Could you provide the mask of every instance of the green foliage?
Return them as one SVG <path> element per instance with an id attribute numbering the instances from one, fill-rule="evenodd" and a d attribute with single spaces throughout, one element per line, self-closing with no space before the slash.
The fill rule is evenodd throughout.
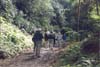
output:
<path id="1" fill-rule="evenodd" d="M 13 20 L 13 19 L 17 13 L 17 11 L 15 7 L 15 4 L 14 6 L 12 0 L 0 0 L 0 4 L 1 2 L 0 7 L 0 16 L 2 16 L 8 19 L 10 19 L 8 20 L 12 22 Z"/>
<path id="2" fill-rule="evenodd" d="M 68 64 L 73 63 L 77 61 L 79 57 L 78 57 L 80 53 L 80 46 L 76 44 L 78 44 L 79 43 L 75 43 L 75 44 L 68 47 L 67 50 L 64 55 L 61 56 L 61 57 L 66 64 Z"/>
<path id="3" fill-rule="evenodd" d="M 51 28 L 55 28 L 56 25 L 58 29 L 60 29 L 64 27 L 68 27 L 76 31 L 77 31 L 77 27 L 79 27 L 80 30 L 85 30 L 94 32 L 95 30 L 99 31 L 100 25 L 100 24 L 96 22 L 100 22 L 99 18 L 100 18 L 96 13 L 96 8 L 94 0 L 91 4 L 87 1 L 82 0 L 81 2 L 80 9 L 81 13 L 80 14 L 80 22 L 79 20 L 80 24 L 78 26 L 77 22 L 78 17 L 77 19 L 78 12 L 77 12 L 79 4 L 78 6 L 78 0 L 42 0 L 44 1 L 38 0 L 27 0 L 29 1 L 25 0 L 0 0 L 0 15 L 4 17 L 20 28 L 24 26 L 24 28 L 28 33 L 31 32 L 33 28 L 38 27 L 46 28 L 50 29 Z M 84 11 L 85 10 L 87 11 Z M 85 12 L 82 12 L 83 11 Z"/>
<path id="4" fill-rule="evenodd" d="M 32 23 L 23 18 L 21 14 L 17 15 L 14 19 L 13 25 L 14 24 L 17 26 L 22 30 L 23 29 L 29 33 L 30 33 L 34 30 L 32 29 L 35 28 L 35 25 Z"/>
<path id="5" fill-rule="evenodd" d="M 1 23 L 0 24 L 0 50 L 5 52 L 9 54 L 9 56 L 13 56 L 23 51 L 23 49 L 24 49 L 28 48 L 32 46 L 32 44 L 31 40 L 28 40 L 32 38 L 28 35 L 26 35 L 20 31 L 17 27 L 8 22 L 7 20 L 2 17 L 0 17 L 0 22 L 3 22 Z"/>
<path id="6" fill-rule="evenodd" d="M 0 17 L 0 24 L 5 22 L 6 20 L 2 17 Z"/>
<path id="7" fill-rule="evenodd" d="M 81 51 L 86 54 L 90 54 L 88 55 L 95 53 L 93 54 L 98 54 L 99 52 L 99 38 L 98 37 L 94 37 L 89 39 L 88 39 L 84 41 L 83 42 L 81 45 Z"/>
<path id="8" fill-rule="evenodd" d="M 100 61 L 98 57 L 99 56 L 95 54 L 91 54 L 91 56 L 89 55 L 83 54 L 81 51 L 81 45 L 80 44 L 82 43 L 74 43 L 76 42 L 73 43 L 70 45 L 68 47 L 66 51 L 65 53 L 64 51 L 63 55 L 60 55 L 60 56 L 59 60 L 60 58 L 59 63 L 59 67 L 94 67 L 98 66 Z"/>
<path id="9" fill-rule="evenodd" d="M 82 40 L 87 37 L 88 33 L 90 36 L 91 34 L 92 33 L 100 31 L 100 16 L 96 14 L 97 12 L 95 0 L 81 0 L 81 5 L 78 4 L 79 0 L 0 0 L 0 16 L 3 16 L 1 17 L 0 18 L 0 45 L 2 45 L 2 49 L 10 53 L 16 53 L 16 51 L 20 51 L 25 47 L 25 43 L 26 45 L 31 43 L 26 36 L 20 30 L 24 31 L 24 33 L 27 32 L 31 34 L 32 34 L 34 29 L 38 27 L 40 27 L 44 29 L 53 30 L 59 30 L 64 29 L 66 30 L 66 34 L 68 35 L 67 39 L 72 42 L 73 40 L 77 41 L 80 39 Z M 77 57 L 77 53 L 80 54 L 78 51 L 80 47 L 76 45 L 69 49 L 68 55 L 66 59 L 69 60 L 73 60 L 75 53 L 75 57 Z M 79 24 L 78 21 L 78 13 L 79 15 L 78 9 L 80 6 L 80 11 Z M 66 66 L 68 67 L 72 66 L 70 64 Z M 99 0 L 98 0 L 98 4 L 100 4 L 100 3 Z M 12 48 L 15 48 L 13 51 L 12 52 Z M 99 11 L 100 9 L 100 5 L 99 6 Z M 14 25 L 10 24 L 13 23 Z M 6 21 L 7 18 L 8 21 Z M 66 63 L 65 61 L 64 64 Z M 81 67 L 80 64 L 79 66 Z M 4 19 L 5 17 L 6 19 Z M 10 46 L 11 48 L 9 48 Z M 12 23 L 9 23 L 10 22 Z M 17 26 L 14 26 L 15 25 Z M 81 31 L 83 32 L 80 32 Z M 80 34 L 81 33 L 83 34 Z M 6 49 L 7 48 L 9 49 Z M 71 58 L 73 59 L 70 59 Z"/>

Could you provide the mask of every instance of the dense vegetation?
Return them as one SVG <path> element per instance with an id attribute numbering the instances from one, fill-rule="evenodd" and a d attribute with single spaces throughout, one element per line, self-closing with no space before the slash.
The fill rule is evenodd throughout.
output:
<path id="1" fill-rule="evenodd" d="M 81 45 L 82 45 L 80 41 L 84 42 L 84 38 L 85 39 L 89 40 L 94 39 L 91 41 L 96 42 L 93 40 L 97 39 L 97 41 L 100 39 L 99 35 L 96 36 L 98 38 L 95 38 L 95 36 L 96 34 L 100 34 L 100 1 L 98 0 L 0 0 L 0 50 L 6 52 L 10 55 L 13 55 L 21 51 L 25 48 L 30 47 L 32 44 L 31 39 L 31 35 L 32 35 L 35 28 L 40 27 L 44 30 L 46 29 L 51 30 L 58 30 L 65 29 L 68 36 L 68 41 L 72 43 L 75 42 L 73 46 L 66 51 L 60 58 L 61 60 L 64 59 L 62 62 L 61 66 L 69 67 L 72 66 L 72 67 L 74 66 L 74 62 L 70 61 L 78 57 L 79 61 L 85 59 L 83 58 L 87 59 L 87 56 L 84 57 L 83 53 L 79 51 L 81 51 Z M 80 42 L 77 46 L 76 41 Z M 99 55 L 93 54 L 95 55 L 92 55 L 97 57 Z M 99 46 L 98 42 L 95 44 Z M 96 64 L 99 65 L 96 67 L 99 67 L 100 65 Z M 94 59 L 95 57 L 91 58 Z M 97 54 L 99 53 L 97 52 L 96 52 Z M 80 64 L 79 67 L 81 67 Z M 83 51 L 85 50 L 84 48 Z M 91 42 L 90 40 L 89 42 Z M 90 57 L 89 55 L 88 57 Z M 78 67 L 77 65 L 76 67 Z M 91 65 L 90 67 L 92 67 Z M 91 38 L 88 38 L 89 37 Z"/>
<path id="2" fill-rule="evenodd" d="M 77 31 L 77 25 L 79 28 L 79 30 L 93 31 L 97 30 L 98 27 L 100 27 L 100 26 L 98 26 L 100 19 L 100 17 L 97 10 L 95 0 L 89 0 L 91 1 L 87 0 L 88 1 L 83 0 L 79 1 L 82 3 L 79 5 L 78 4 L 78 0 L 42 0 L 44 1 L 38 0 L 28 0 L 30 1 L 25 0 L 0 0 L 0 15 L 4 17 L 20 28 L 20 29 L 23 28 L 28 32 L 31 33 L 34 28 L 37 27 L 48 28 L 48 29 L 52 28 L 53 29 L 61 27 L 61 28 L 66 27 L 72 28 L 72 29 Z M 78 19 L 79 13 L 80 15 L 79 21 Z M 79 6 L 80 8 L 80 13 L 79 10 Z M 99 5 L 99 2 L 98 0 L 98 4 Z M 98 6 L 98 8 L 100 7 Z M 24 1 L 24 4 L 23 2 Z M 85 10 L 87 11 L 84 11 Z M 81 23 L 78 23 L 79 22 Z"/>
<path id="3" fill-rule="evenodd" d="M 59 58 L 55 64 L 53 64 L 53 67 L 99 67 L 100 66 L 100 62 L 99 49 L 99 40 L 96 38 L 95 37 L 96 40 L 89 38 L 91 39 L 87 39 L 80 43 L 78 42 L 74 42 L 69 45 L 64 52 L 60 54 Z M 89 47 L 90 46 L 92 47 Z"/>
<path id="4" fill-rule="evenodd" d="M 28 34 L 22 33 L 17 27 L 13 25 L 4 18 L 2 17 L 0 17 L 0 51 L 3 52 L 1 51 L 5 52 L 3 54 L 5 57 L 4 58 L 14 56 L 21 52 L 27 48 L 31 48 L 32 45 L 33 47 L 32 43 L 31 39 L 30 41 L 31 38 Z M 3 58 L 1 56 L 3 55 L 0 54 L 0 58 Z"/>

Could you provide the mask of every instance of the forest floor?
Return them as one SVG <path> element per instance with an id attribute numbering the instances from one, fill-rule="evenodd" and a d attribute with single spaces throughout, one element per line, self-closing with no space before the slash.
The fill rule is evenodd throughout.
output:
<path id="1" fill-rule="evenodd" d="M 0 61 L 0 67 L 52 67 L 51 64 L 52 63 L 54 63 L 57 58 L 57 54 L 64 49 L 60 49 L 60 50 L 57 48 L 53 48 L 53 51 L 49 49 L 45 48 L 41 48 L 41 57 L 39 58 L 33 58 L 33 51 L 32 50 L 26 51 L 23 53 L 11 59 L 1 60 Z"/>

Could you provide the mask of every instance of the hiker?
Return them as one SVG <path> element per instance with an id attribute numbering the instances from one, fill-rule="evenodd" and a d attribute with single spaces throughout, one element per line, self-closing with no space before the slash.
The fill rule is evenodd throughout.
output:
<path id="1" fill-rule="evenodd" d="M 55 39 L 55 35 L 53 31 L 51 31 L 48 37 L 49 45 L 49 47 L 52 51 L 53 49 Z"/>
<path id="2" fill-rule="evenodd" d="M 44 35 L 45 45 L 46 48 L 49 48 L 49 44 L 48 37 L 50 33 L 50 31 L 46 31 Z"/>
<path id="3" fill-rule="evenodd" d="M 61 48 L 62 46 L 62 35 L 59 31 L 56 35 L 56 47 Z"/>
<path id="4" fill-rule="evenodd" d="M 55 47 L 56 43 L 56 34 L 57 33 L 53 32 L 53 47 Z"/>
<path id="5" fill-rule="evenodd" d="M 67 43 L 66 44 L 67 40 L 67 34 L 65 33 L 62 34 L 63 43 L 62 47 L 65 47 Z"/>
<path id="6" fill-rule="evenodd" d="M 55 32 L 53 31 L 51 31 L 51 36 L 52 42 L 51 46 L 52 44 L 52 49 L 55 45 L 55 39 L 56 41 L 55 36 Z"/>
<path id="7" fill-rule="evenodd" d="M 35 30 L 37 31 L 35 32 L 33 37 L 32 40 L 34 43 L 34 53 L 36 57 L 40 57 L 40 51 L 42 44 L 43 34 L 41 32 L 41 28 L 37 29 L 39 30 Z"/>

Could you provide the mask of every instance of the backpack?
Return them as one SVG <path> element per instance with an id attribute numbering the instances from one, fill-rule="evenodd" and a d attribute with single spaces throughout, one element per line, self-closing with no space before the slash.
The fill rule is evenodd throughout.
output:
<path id="1" fill-rule="evenodd" d="M 67 35 L 65 34 L 63 34 L 62 39 L 65 40 L 67 39 Z"/>
<path id="2" fill-rule="evenodd" d="M 33 41 L 37 41 L 42 40 L 43 36 L 42 33 L 38 32 L 36 32 L 33 37 L 32 40 Z"/>

